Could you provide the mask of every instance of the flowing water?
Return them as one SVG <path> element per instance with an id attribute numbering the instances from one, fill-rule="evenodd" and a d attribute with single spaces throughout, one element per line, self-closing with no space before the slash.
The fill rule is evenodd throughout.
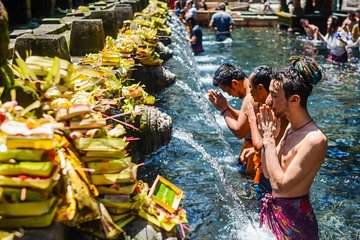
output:
<path id="1" fill-rule="evenodd" d="M 169 145 L 161 148 L 153 154 L 145 157 L 145 164 L 140 173 L 142 179 L 152 183 L 158 173 L 183 190 L 186 196 L 182 203 L 188 214 L 189 225 L 192 230 L 187 236 L 192 239 L 272 239 L 270 232 L 258 228 L 259 203 L 251 179 L 239 174 L 238 156 L 242 143 L 231 134 L 222 118 L 212 105 L 207 101 L 207 90 L 213 88 L 212 77 L 218 66 L 222 63 L 228 62 L 241 66 L 248 75 L 254 67 L 264 64 L 276 67 L 287 66 L 290 55 L 301 54 L 312 55 L 324 69 L 325 77 L 314 89 L 308 105 L 309 111 L 318 125 L 326 134 L 329 140 L 329 145 L 326 160 L 316 178 L 311 190 L 311 198 L 319 223 L 321 239 L 359 239 L 360 224 L 359 179 L 360 150 L 359 146 L 360 134 L 360 88 L 359 64 L 337 65 L 326 63 L 324 55 L 326 51 L 323 46 L 312 48 L 295 36 L 275 29 L 237 29 L 233 34 L 234 44 L 230 47 L 215 43 L 211 30 L 203 29 L 205 54 L 193 57 L 188 44 L 184 42 L 182 28 L 174 24 L 173 42 L 170 46 L 174 51 L 174 57 L 165 65 L 178 76 L 176 83 L 158 96 L 159 100 L 157 106 L 173 118 L 173 138 Z M 241 99 L 228 97 L 230 104 L 238 109 L 241 104 Z"/>

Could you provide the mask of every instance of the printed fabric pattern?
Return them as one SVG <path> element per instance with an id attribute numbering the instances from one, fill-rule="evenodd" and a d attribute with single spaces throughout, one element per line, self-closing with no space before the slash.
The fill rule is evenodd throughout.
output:
<path id="1" fill-rule="evenodd" d="M 318 240 L 318 224 L 309 199 L 309 195 L 295 198 L 278 198 L 274 197 L 270 194 L 266 194 L 264 198 L 261 200 L 262 206 L 260 216 L 260 228 L 264 225 L 272 230 L 278 240 Z"/>

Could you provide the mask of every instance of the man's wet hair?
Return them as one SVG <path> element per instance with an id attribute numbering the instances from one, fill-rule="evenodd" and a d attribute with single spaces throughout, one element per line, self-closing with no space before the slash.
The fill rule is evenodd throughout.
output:
<path id="1" fill-rule="evenodd" d="M 309 20 L 307 19 L 302 19 L 301 18 L 300 23 L 302 26 L 306 23 L 304 22 L 309 22 Z"/>
<path id="2" fill-rule="evenodd" d="M 246 77 L 246 75 L 241 68 L 229 63 L 225 63 L 220 65 L 218 69 L 217 69 L 213 78 L 213 83 L 216 87 L 220 84 L 221 84 L 225 86 L 231 86 L 231 81 L 235 79 L 236 80 L 244 80 Z"/>
<path id="3" fill-rule="evenodd" d="M 225 3 L 221 3 L 220 5 L 219 3 L 218 9 L 224 11 L 225 11 L 226 7 Z"/>
<path id="4" fill-rule="evenodd" d="M 291 66 L 287 68 L 277 71 L 277 73 L 273 75 L 273 79 L 281 83 L 284 91 L 286 99 L 295 94 L 300 96 L 300 105 L 306 109 L 307 105 L 307 100 L 312 91 L 314 85 L 316 85 L 322 78 L 322 72 L 316 61 L 309 57 L 301 56 L 294 56 L 290 58 Z"/>
<path id="5" fill-rule="evenodd" d="M 270 83 L 273 78 L 274 73 L 273 68 L 263 65 L 262 66 L 256 67 L 253 71 L 254 76 L 253 83 L 256 88 L 259 84 L 262 84 L 267 92 L 269 92 L 269 87 Z"/>
<path id="6" fill-rule="evenodd" d="M 193 28 L 196 24 L 196 21 L 194 17 L 190 16 L 191 17 L 187 17 L 185 21 L 187 22 L 185 23 L 190 23 Z"/>

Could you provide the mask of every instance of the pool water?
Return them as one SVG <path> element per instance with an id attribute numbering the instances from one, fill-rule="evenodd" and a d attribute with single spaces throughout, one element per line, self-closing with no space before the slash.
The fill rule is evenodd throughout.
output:
<path id="1" fill-rule="evenodd" d="M 174 56 L 165 66 L 178 76 L 176 83 L 159 95 L 157 105 L 173 118 L 173 138 L 169 145 L 160 148 L 157 152 L 145 157 L 145 165 L 140 171 L 140 178 L 152 183 L 158 173 L 166 178 L 183 190 L 186 196 L 182 203 L 188 214 L 189 225 L 192 230 L 187 236 L 192 239 L 273 239 L 270 233 L 258 228 L 259 204 L 251 179 L 240 174 L 240 167 L 237 161 L 242 142 L 234 137 L 227 128 L 223 119 L 207 99 L 207 90 L 213 88 L 212 77 L 220 63 L 229 62 L 240 66 L 248 75 L 255 66 L 266 65 L 276 67 L 287 66 L 289 57 L 293 55 L 306 54 L 314 57 L 324 69 L 325 77 L 314 89 L 308 103 L 308 108 L 313 118 L 328 137 L 329 143 L 326 159 L 315 179 L 310 196 L 319 224 L 321 239 L 360 239 L 360 196 L 358 192 L 360 188 L 359 174 L 360 170 L 360 128 L 360 65 L 354 64 L 337 65 L 326 62 L 326 48 L 322 45 L 312 47 L 295 35 L 274 29 L 236 29 L 233 35 L 233 45 L 229 47 L 215 42 L 212 31 L 203 29 L 203 41 L 205 52 L 199 56 L 192 56 L 188 45 L 182 38 L 183 32 L 181 27 L 174 25 L 173 43 L 169 46 L 174 50 Z M 242 100 L 228 97 L 230 104 L 239 109 Z"/>

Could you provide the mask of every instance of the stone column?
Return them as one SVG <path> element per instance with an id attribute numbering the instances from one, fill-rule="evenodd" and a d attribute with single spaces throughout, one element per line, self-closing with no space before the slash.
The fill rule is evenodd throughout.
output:
<path id="1" fill-rule="evenodd" d="M 133 18 L 133 13 L 134 15 L 132 8 L 130 4 L 116 4 L 115 7 L 115 12 L 117 16 L 119 27 L 120 28 L 122 28 L 123 24 L 123 23 L 125 20 L 129 20 Z"/>
<path id="2" fill-rule="evenodd" d="M 162 91 L 167 87 L 174 83 L 176 78 L 175 74 L 171 73 L 170 71 L 166 69 L 162 66 L 139 66 L 132 72 L 131 76 L 136 82 L 140 82 L 145 85 L 145 91 L 151 94 L 155 94 L 158 93 Z"/>
<path id="3" fill-rule="evenodd" d="M 288 4 L 287 6 L 287 1 L 285 0 L 281 0 L 280 3 L 280 11 L 283 11 L 288 13 L 289 11 Z"/>
<path id="4" fill-rule="evenodd" d="M 134 14 L 135 13 L 140 11 L 138 10 L 140 10 L 136 1 L 137 0 L 120 0 L 120 3 L 125 4 L 130 4 L 132 8 Z"/>
<path id="5" fill-rule="evenodd" d="M 26 57 L 26 51 L 32 51 L 32 55 L 52 57 L 58 57 L 70 61 L 70 57 L 67 43 L 65 38 L 63 35 L 53 34 L 39 35 L 29 34 L 25 34 L 20 36 L 16 39 L 14 49 L 14 53 L 17 51 L 24 60 Z M 13 61 L 15 60 L 16 56 L 13 54 Z"/>
<path id="6" fill-rule="evenodd" d="M 147 106 L 144 110 L 141 117 L 140 122 L 140 131 L 138 136 L 140 139 L 135 145 L 135 149 L 143 154 L 149 154 L 158 148 L 162 146 L 166 145 L 170 142 L 172 134 L 172 120 L 170 116 L 162 112 L 158 109 L 154 107 L 149 107 Z"/>
<path id="7" fill-rule="evenodd" d="M 114 38 L 116 38 L 119 31 L 119 29 L 117 17 L 114 10 L 104 10 L 100 11 L 92 11 L 89 17 L 89 19 L 100 19 L 102 20 L 105 36 L 110 36 Z"/>
<path id="8" fill-rule="evenodd" d="M 72 23 L 72 26 L 70 40 L 70 54 L 73 56 L 83 56 L 89 53 L 97 53 L 104 48 L 104 44 L 105 38 L 102 21 L 101 19 L 87 19 L 85 20 L 77 20 Z"/>

